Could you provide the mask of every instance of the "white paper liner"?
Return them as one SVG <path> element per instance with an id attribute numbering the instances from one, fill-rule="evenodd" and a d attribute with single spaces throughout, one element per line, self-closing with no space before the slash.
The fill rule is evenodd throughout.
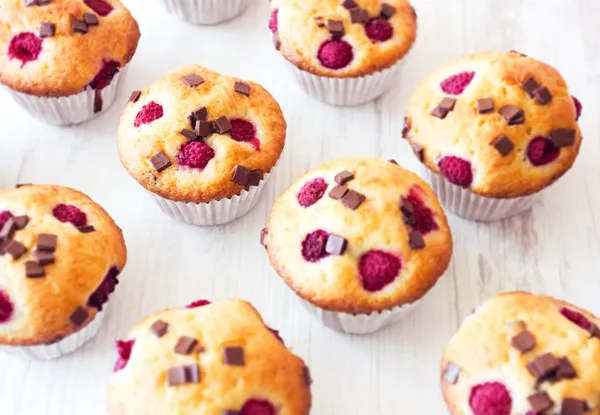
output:
<path id="1" fill-rule="evenodd" d="M 422 175 L 426 180 L 430 184 L 444 208 L 463 218 L 478 221 L 495 221 L 504 219 L 524 212 L 531 208 L 535 202 L 539 199 L 543 191 L 523 197 L 502 199 L 498 198 L 491 198 L 478 195 L 464 188 L 453 184 L 440 175 L 430 170 L 424 165 L 421 166 Z"/>
<path id="2" fill-rule="evenodd" d="M 46 345 L 24 346 L 16 346 L 0 345 L 0 351 L 12 355 L 28 359 L 39 360 L 48 360 L 55 359 L 73 352 L 85 344 L 97 334 L 103 322 L 108 304 L 105 304 L 103 310 L 97 313 L 93 320 L 86 327 L 55 343 Z"/>
<path id="3" fill-rule="evenodd" d="M 360 77 L 352 78 L 333 78 L 320 76 L 309 73 L 298 68 L 292 64 L 288 65 L 296 80 L 305 93 L 320 101 L 333 105 L 348 106 L 359 105 L 374 100 L 389 90 L 400 68 L 401 61 L 398 61 L 396 64 L 384 70 L 375 73 Z"/>
<path id="4" fill-rule="evenodd" d="M 16 102 L 33 116 L 38 119 L 51 124 L 62 125 L 71 125 L 85 122 L 104 112 L 111 106 L 123 84 L 129 65 L 125 65 L 114 77 L 110 84 L 105 88 L 98 92 L 102 100 L 102 109 L 96 112 L 95 107 L 96 90 L 89 87 L 81 93 L 64 97 L 39 97 L 22 93 L 9 89 L 8 90 Z"/>
<path id="5" fill-rule="evenodd" d="M 190 23 L 199 25 L 206 24 L 216 24 L 234 18 L 243 12 L 249 0 L 161 0 L 169 12 L 177 16 L 181 19 Z"/>

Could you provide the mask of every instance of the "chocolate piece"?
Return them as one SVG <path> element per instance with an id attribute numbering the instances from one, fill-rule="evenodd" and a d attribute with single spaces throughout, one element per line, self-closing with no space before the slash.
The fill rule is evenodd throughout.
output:
<path id="1" fill-rule="evenodd" d="M 357 7 L 350 10 L 350 14 L 351 22 L 354 24 L 361 24 L 365 23 L 369 20 L 369 16 L 368 11 L 362 8 L 358 7 Z"/>
<path id="2" fill-rule="evenodd" d="M 346 170 L 346 171 L 341 172 L 335 176 L 335 182 L 339 184 L 340 185 L 344 185 L 348 182 L 354 179 L 354 174 Z"/>
<path id="3" fill-rule="evenodd" d="M 0 231 L 0 239 L 8 239 L 12 238 L 13 235 L 16 228 L 16 224 L 15 223 L 14 218 L 9 218 L 4 224 L 1 230 Z"/>
<path id="4" fill-rule="evenodd" d="M 203 106 L 196 109 L 197 110 L 192 111 L 191 115 L 193 116 L 196 121 L 205 121 L 208 119 L 208 115 L 207 108 Z"/>
<path id="5" fill-rule="evenodd" d="M 261 245 L 265 246 L 266 248 L 266 237 L 268 233 L 268 232 L 267 228 L 263 228 L 261 231 L 260 237 L 260 241 Z"/>
<path id="6" fill-rule="evenodd" d="M 51 23 L 41 23 L 39 29 L 39 35 L 41 38 L 45 38 L 52 37 L 55 35 L 56 28 L 55 24 Z"/>
<path id="7" fill-rule="evenodd" d="M 347 245 L 347 240 L 340 236 L 334 234 L 330 234 L 328 238 L 326 243 L 325 250 L 328 253 L 334 255 L 343 255 L 346 249 Z"/>
<path id="8" fill-rule="evenodd" d="M 412 204 L 409 200 L 402 196 L 399 203 L 399 207 L 403 215 L 403 219 L 405 224 L 409 225 L 413 225 L 414 224 L 416 220 L 414 216 L 414 208 Z"/>
<path id="9" fill-rule="evenodd" d="M 137 90 L 133 91 L 132 92 L 129 99 L 129 103 L 135 103 L 138 101 L 141 96 L 141 91 Z"/>
<path id="10" fill-rule="evenodd" d="M 502 157 L 506 156 L 514 149 L 514 145 L 510 139 L 506 136 L 505 135 L 501 135 L 495 139 L 491 144 L 500 154 Z"/>
<path id="11" fill-rule="evenodd" d="M 161 172 L 171 166 L 171 163 L 168 158 L 166 154 L 162 151 L 160 151 L 160 152 L 151 157 L 150 161 L 156 171 Z"/>
<path id="12" fill-rule="evenodd" d="M 306 366 L 304 366 L 302 371 L 303 377 L 305 381 L 305 384 L 308 386 L 312 385 L 313 381 L 311 376 L 309 368 Z"/>
<path id="13" fill-rule="evenodd" d="M 332 36 L 343 36 L 345 32 L 344 33 L 344 29 L 343 22 L 339 20 L 335 20 L 329 19 L 327 22 L 327 28 L 329 32 Z"/>
<path id="14" fill-rule="evenodd" d="M 19 258 L 27 252 L 27 248 L 22 244 L 19 242 L 15 240 L 11 240 L 11 241 L 7 243 L 4 247 L 4 252 L 9 254 L 14 258 L 12 259 L 17 259 Z"/>
<path id="15" fill-rule="evenodd" d="M 318 21 L 317 23 L 317 27 L 320 28 L 321 28 L 325 27 L 325 23 L 321 22 L 323 21 Z"/>
<path id="16" fill-rule="evenodd" d="M 559 359 L 559 364 L 553 379 L 553 381 L 559 381 L 565 379 L 571 379 L 577 377 L 575 369 L 567 358 L 564 357 Z"/>
<path id="17" fill-rule="evenodd" d="M 388 160 L 389 162 L 395 165 L 398 165 L 398 162 L 396 160 L 392 159 Z"/>
<path id="18" fill-rule="evenodd" d="M 53 264 L 55 261 L 54 254 L 51 252 L 37 250 L 33 252 L 33 256 L 36 260 L 38 264 L 43 266 L 46 265 Z"/>
<path id="19" fill-rule="evenodd" d="M 72 28 L 74 32 L 85 34 L 88 32 L 88 27 L 86 23 L 82 20 L 77 19 L 73 19 L 72 24 Z"/>
<path id="20" fill-rule="evenodd" d="M 223 348 L 223 362 L 225 365 L 236 366 L 244 366 L 245 364 L 244 349 L 241 347 L 234 346 L 231 346 Z"/>
<path id="21" fill-rule="evenodd" d="M 404 122 L 402 132 L 402 137 L 405 139 L 409 138 L 408 137 L 408 133 L 410 132 L 411 126 L 410 120 L 405 115 L 404 120 Z"/>
<path id="22" fill-rule="evenodd" d="M 342 2 L 342 6 L 347 9 L 350 10 L 358 7 L 357 3 L 353 0 L 345 0 Z"/>
<path id="23" fill-rule="evenodd" d="M 246 96 L 249 96 L 250 94 L 250 89 L 251 89 L 249 85 L 243 82 L 237 81 L 235 84 L 234 90 L 237 92 Z"/>
<path id="24" fill-rule="evenodd" d="M 426 246 L 425 241 L 421 232 L 419 231 L 412 231 L 409 235 L 409 244 L 411 248 L 415 250 L 422 249 Z"/>
<path id="25" fill-rule="evenodd" d="M 77 228 L 80 232 L 85 234 L 86 233 L 90 233 L 95 231 L 95 227 L 91 225 L 85 225 L 87 226 L 82 226 Z"/>
<path id="26" fill-rule="evenodd" d="M 247 185 L 249 180 L 251 171 L 247 168 L 243 166 L 239 165 L 238 164 L 235 168 L 233 175 L 231 180 L 234 182 L 243 186 Z"/>
<path id="27" fill-rule="evenodd" d="M 204 81 L 201 77 L 195 74 L 190 74 L 181 78 L 182 82 L 189 87 L 194 87 L 202 84 Z"/>
<path id="28" fill-rule="evenodd" d="M 600 338 L 600 329 L 597 325 L 593 324 L 592 324 L 588 330 L 591 336 L 596 338 Z"/>
<path id="29" fill-rule="evenodd" d="M 395 13 L 397 9 L 393 6 L 387 3 L 383 3 L 381 12 L 381 16 L 386 19 L 388 19 L 392 17 Z"/>
<path id="30" fill-rule="evenodd" d="M 10 240 L 0 240 L 0 256 L 2 256 L 6 254 L 5 247 L 12 241 Z"/>
<path id="31" fill-rule="evenodd" d="M 584 401 L 575 399 L 565 398 L 562 402 L 560 415 L 582 415 L 588 408 L 587 403 Z"/>
<path id="32" fill-rule="evenodd" d="M 565 147 L 573 145 L 575 141 L 575 137 L 576 133 L 575 130 L 569 129 L 556 129 L 550 133 L 550 138 L 556 147 Z"/>
<path id="33" fill-rule="evenodd" d="M 511 105 L 507 105 L 499 109 L 500 114 L 510 126 L 515 125 L 523 124 L 525 120 L 525 115 L 523 111 L 515 106 Z"/>
<path id="34" fill-rule="evenodd" d="M 278 33 L 275 33 L 273 36 L 273 43 L 276 50 L 280 50 L 281 46 L 281 43 L 280 38 Z M 321 27 L 323 26 L 318 26 Z"/>
<path id="35" fill-rule="evenodd" d="M 538 357 L 527 365 L 529 372 L 539 380 L 545 379 L 554 375 L 560 364 L 557 358 L 551 353 L 547 353 L 543 355 Z"/>
<path id="36" fill-rule="evenodd" d="M 89 313 L 84 307 L 78 306 L 75 310 L 70 316 L 69 319 L 72 324 L 76 326 L 80 326 L 88 319 Z"/>
<path id="37" fill-rule="evenodd" d="M 230 121 L 225 116 L 221 116 L 223 117 L 218 118 L 214 123 L 215 130 L 220 134 L 224 134 L 230 131 L 231 131 L 232 127 Z"/>
<path id="38" fill-rule="evenodd" d="M 523 332 L 515 336 L 511 339 L 511 343 L 513 347 L 523 354 L 534 349 L 536 345 L 536 341 L 532 334 L 528 331 L 523 331 Z"/>
<path id="39" fill-rule="evenodd" d="M 553 97 L 551 93 L 547 87 L 543 86 L 534 91 L 534 96 L 536 100 L 537 100 L 539 104 L 544 105 L 545 105 L 551 102 Z"/>
<path id="40" fill-rule="evenodd" d="M 31 278 L 40 278 L 45 276 L 45 272 L 43 267 L 41 265 L 34 261 L 26 261 L 25 264 L 25 269 L 26 277 Z"/>
<path id="41" fill-rule="evenodd" d="M 444 120 L 448 113 L 454 109 L 456 103 L 456 99 L 447 97 L 445 97 L 431 112 L 432 117 L 433 116 Z"/>
<path id="42" fill-rule="evenodd" d="M 341 200 L 344 196 L 349 190 L 347 187 L 338 185 L 333 188 L 329 193 L 329 197 L 335 200 Z"/>
<path id="43" fill-rule="evenodd" d="M 198 139 L 198 137 L 193 131 L 186 129 L 182 129 L 180 132 L 181 135 L 192 141 L 194 141 Z"/>
<path id="44" fill-rule="evenodd" d="M 493 99 L 491 98 L 484 98 L 477 101 L 477 109 L 479 114 L 485 114 L 490 113 L 494 111 L 494 106 Z"/>
<path id="45" fill-rule="evenodd" d="M 527 57 L 527 55 L 522 53 L 518 51 L 513 49 L 514 50 L 510 50 L 509 53 L 512 53 L 520 55 L 522 57 Z"/>
<path id="46" fill-rule="evenodd" d="M 24 229 L 27 225 L 29 221 L 29 217 L 26 215 L 21 215 L 23 216 L 19 216 L 12 218 L 12 219 L 14 223 L 15 227 L 16 230 L 20 230 Z"/>
<path id="47" fill-rule="evenodd" d="M 213 125 L 210 121 L 201 120 L 197 121 L 196 120 L 195 129 L 195 135 L 202 138 L 209 137 L 213 132 Z"/>
<path id="48" fill-rule="evenodd" d="M 540 414 L 547 410 L 551 409 L 554 405 L 553 401 L 552 401 L 547 393 L 542 391 L 543 392 L 538 392 L 532 395 L 527 398 L 530 404 L 532 411 L 537 414 Z"/>
<path id="49" fill-rule="evenodd" d="M 532 77 L 528 77 L 522 84 L 522 87 L 527 93 L 531 98 L 534 98 L 535 91 L 539 88 L 540 88 L 540 84 Z"/>
<path id="50" fill-rule="evenodd" d="M 89 26 L 96 26 L 99 24 L 99 20 L 97 16 L 95 14 L 91 13 L 84 13 L 83 17 L 83 21 Z"/>
<path id="51" fill-rule="evenodd" d="M 424 158 L 424 150 L 420 145 L 415 143 L 411 143 L 411 147 L 413 151 L 414 154 L 416 155 L 420 162 L 423 162 Z"/>
<path id="52" fill-rule="evenodd" d="M 199 346 L 196 353 L 201 354 L 206 352 L 206 348 L 203 346 Z"/>
<path id="53" fill-rule="evenodd" d="M 345 206 L 352 210 L 356 210 L 364 201 L 366 198 L 365 196 L 353 190 L 348 190 L 348 192 L 343 196 L 341 200 L 344 206 Z"/>
<path id="54" fill-rule="evenodd" d="M 254 170 L 250 171 L 249 178 L 248 176 L 247 186 L 258 186 L 260 183 L 263 177 L 263 173 L 261 170 L 257 169 L 258 170 Z"/>
<path id="55" fill-rule="evenodd" d="M 174 348 L 175 353 L 185 355 L 189 355 L 194 349 L 198 343 L 196 339 L 185 336 L 181 336 L 178 341 Z"/>
<path id="56" fill-rule="evenodd" d="M 240 415 L 240 412 L 232 410 L 224 410 L 222 413 L 222 415 Z"/>
<path id="57" fill-rule="evenodd" d="M 459 378 L 461 373 L 461 369 L 458 366 L 451 362 L 448 362 L 444 371 L 443 378 L 446 381 L 451 384 L 456 384 Z"/>
<path id="58" fill-rule="evenodd" d="M 151 325 L 150 330 L 151 332 L 159 338 L 161 338 L 167 333 L 168 327 L 168 323 L 165 322 L 161 320 L 157 320 Z"/>
<path id="59" fill-rule="evenodd" d="M 18 183 L 20 184 L 15 184 L 17 185 L 14 187 L 19 188 L 26 186 L 30 186 L 33 184 L 31 183 Z"/>
<path id="60" fill-rule="evenodd" d="M 169 387 L 178 386 L 189 383 L 200 383 L 200 370 L 199 365 L 193 363 L 193 365 L 174 367 L 168 369 L 167 374 L 167 380 Z"/>
<path id="61" fill-rule="evenodd" d="M 37 246 L 38 250 L 50 252 L 54 252 L 56 248 L 57 242 L 57 236 L 50 234 L 39 234 L 37 238 Z"/>

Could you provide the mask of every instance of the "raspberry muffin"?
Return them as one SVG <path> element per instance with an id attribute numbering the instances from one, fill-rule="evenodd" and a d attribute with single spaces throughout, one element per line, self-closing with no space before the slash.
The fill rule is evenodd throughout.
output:
<path id="1" fill-rule="evenodd" d="M 16 102 L 38 119 L 53 124 L 75 124 L 83 122 L 106 110 L 112 103 L 122 84 L 127 67 L 136 50 L 140 34 L 137 22 L 119 0 L 4 0 L 0 9 L 0 83 L 7 87 Z"/>
<path id="2" fill-rule="evenodd" d="M 501 294 L 489 300 L 468 317 L 445 349 L 441 370 L 441 381 L 445 400 L 452 415 L 525 415 L 548 414 L 573 415 L 600 415 L 600 320 L 588 312 L 566 302 L 522 292 Z"/>
<path id="3" fill-rule="evenodd" d="M 422 163 L 425 175 L 447 209 L 467 219 L 492 221 L 512 216 L 530 208 L 542 190 L 551 185 L 570 169 L 578 154 L 582 138 L 577 121 L 581 110 L 581 103 L 569 94 L 566 83 L 558 72 L 546 64 L 514 51 L 510 52 L 480 52 L 444 65 L 424 80 L 414 92 L 408 105 L 403 134 Z"/>
<path id="4" fill-rule="evenodd" d="M 244 215 L 256 204 L 268 177 L 279 158 L 285 144 L 286 124 L 279 105 L 267 91 L 259 85 L 216 73 L 197 65 L 190 65 L 177 70 L 158 80 L 147 89 L 133 92 L 121 119 L 118 134 L 118 144 L 121 161 L 127 170 L 154 198 L 167 215 L 196 225 L 214 225 L 229 222 Z"/>
<path id="5" fill-rule="evenodd" d="M 241 14 L 249 4 L 251 0 L 160 0 L 169 12 L 186 22 L 199 25 L 220 23 L 231 19 Z"/>
<path id="6" fill-rule="evenodd" d="M 160 312 L 144 319 L 134 327 L 127 339 L 117 341 L 118 357 L 108 389 L 109 415 L 183 415 L 204 414 L 227 415 L 308 415 L 311 406 L 310 373 L 302 360 L 287 349 L 277 332 L 266 326 L 257 311 L 246 301 L 230 299 L 211 304 L 204 300 L 193 303 L 186 309 L 173 309 Z"/>
<path id="7" fill-rule="evenodd" d="M 407 0 L 272 0 L 269 26 L 273 34 L 275 47 L 289 63 L 296 80 L 304 91 L 318 100 L 335 105 L 356 105 L 373 100 L 389 89 L 399 69 L 399 62 L 410 50 L 416 38 L 417 17 L 414 9 Z"/>
<path id="8" fill-rule="evenodd" d="M 0 351 L 35 359 L 53 359 L 72 352 L 93 337 L 99 329 L 109 297 L 118 283 L 118 276 L 126 261 L 126 249 L 121 231 L 104 210 L 84 194 L 69 188 L 50 185 L 26 185 L 18 188 L 0 192 Z"/>
<path id="9" fill-rule="evenodd" d="M 272 209 L 266 229 L 262 231 L 261 240 L 276 271 L 311 311 L 327 326 L 335 330 L 350 333 L 370 333 L 396 321 L 430 290 L 447 268 L 452 254 L 452 241 L 446 218 L 434 194 L 426 183 L 415 175 L 392 162 L 374 158 L 350 158 L 329 162 L 304 174 L 279 197 Z"/>

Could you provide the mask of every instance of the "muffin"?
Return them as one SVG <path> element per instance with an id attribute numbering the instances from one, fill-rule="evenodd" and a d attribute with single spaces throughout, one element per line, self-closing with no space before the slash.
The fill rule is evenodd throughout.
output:
<path id="1" fill-rule="evenodd" d="M 229 415 L 308 415 L 311 406 L 310 373 L 302 360 L 287 349 L 277 332 L 267 327 L 256 310 L 246 301 L 230 299 L 211 304 L 203 300 L 193 303 L 186 309 L 173 309 L 160 312 L 144 319 L 134 327 L 127 340 L 119 340 L 117 344 L 118 358 L 108 388 L 109 415 L 181 415 L 204 414 Z"/>
<path id="2" fill-rule="evenodd" d="M 128 65 L 136 50 L 140 34 L 137 22 L 119 0 L 4 0 L 0 9 L 0 51 L 0 80 L 16 101 L 35 118 L 54 124 L 78 124 L 90 119 L 107 109 L 113 102 L 123 82 Z"/>
<path id="3" fill-rule="evenodd" d="M 207 25 L 220 23 L 224 21 L 232 19 L 242 13 L 249 4 L 249 0 L 160 0 L 164 5 L 169 13 L 172 13 L 182 20 L 189 23 L 200 25 L 208 24 Z"/>
<path id="4" fill-rule="evenodd" d="M 496 296 L 485 303 L 469 316 L 447 346 L 443 355 L 441 381 L 445 400 L 452 415 L 505 415 L 518 414 L 525 415 L 548 414 L 575 415 L 599 415 L 600 409 L 600 320 L 588 312 L 563 301 L 522 292 L 514 292 Z"/>
<path id="5" fill-rule="evenodd" d="M 522 212 L 530 208 L 542 191 L 557 180 L 571 168 L 578 154 L 582 138 L 577 121 L 581 110 L 581 103 L 570 95 L 565 81 L 553 67 L 516 52 L 482 52 L 467 56 L 443 66 L 425 79 L 415 90 L 408 105 L 403 133 L 423 166 L 423 173 L 438 195 L 445 208 L 467 219 L 490 221 L 502 219 Z"/>
<path id="6" fill-rule="evenodd" d="M 285 142 L 286 124 L 279 105 L 267 91 L 257 84 L 218 74 L 197 65 L 189 65 L 177 70 L 158 80 L 148 88 L 141 91 L 134 91 L 122 115 L 118 132 L 118 144 L 121 161 L 127 170 L 152 196 L 167 215 L 186 222 L 199 225 L 214 225 L 229 222 L 244 215 L 255 205 L 272 170 L 280 157 Z"/>
<path id="7" fill-rule="evenodd" d="M 399 62 L 410 50 L 416 38 L 416 12 L 407 0 L 272 0 L 269 26 L 274 36 L 274 44 L 286 60 L 301 88 L 309 95 L 321 101 L 336 105 L 356 105 L 373 100 L 389 90 L 396 74 L 399 70 Z"/>
<path id="8" fill-rule="evenodd" d="M 266 227 L 261 234 L 261 240 L 276 271 L 308 308 L 324 325 L 338 331 L 349 333 L 370 333 L 398 320 L 429 291 L 448 267 L 452 252 L 452 241 L 446 218 L 435 195 L 426 183 L 415 175 L 392 162 L 374 158 L 348 158 L 329 162 L 302 175 L 280 196 L 273 207 Z"/>
<path id="9" fill-rule="evenodd" d="M 84 194 L 69 188 L 51 185 L 27 185 L 0 192 L 0 351 L 35 359 L 53 359 L 72 352 L 97 334 L 104 315 L 107 301 L 118 283 L 118 276 L 126 262 L 126 249 L 121 231 L 105 211 Z"/>

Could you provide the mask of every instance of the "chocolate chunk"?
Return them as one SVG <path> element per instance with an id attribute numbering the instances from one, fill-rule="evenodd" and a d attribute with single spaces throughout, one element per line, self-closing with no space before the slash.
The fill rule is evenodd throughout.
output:
<path id="1" fill-rule="evenodd" d="M 597 325 L 593 324 L 592 324 L 588 330 L 591 336 L 596 338 L 600 338 L 600 329 Z"/>
<path id="2" fill-rule="evenodd" d="M 54 252 L 56 248 L 57 242 L 57 236 L 50 234 L 39 234 L 37 238 L 37 246 L 38 250 L 50 252 Z"/>
<path id="3" fill-rule="evenodd" d="M 55 261 L 54 254 L 51 252 L 37 250 L 33 252 L 33 256 L 36 260 L 38 264 L 43 266 L 46 265 L 53 264 Z"/>
<path id="4" fill-rule="evenodd" d="M 193 363 L 193 365 L 174 367 L 168 369 L 167 374 L 167 380 L 169 387 L 178 386 L 189 383 L 200 383 L 200 370 L 199 365 Z"/>
<path id="5" fill-rule="evenodd" d="M 14 187 L 19 188 L 26 186 L 30 186 L 33 184 L 31 183 L 18 183 L 20 184 L 15 184 L 17 185 Z"/>
<path id="6" fill-rule="evenodd" d="M 408 137 L 408 133 L 410 132 L 411 126 L 410 120 L 405 115 L 404 120 L 404 122 L 402 132 L 402 137 L 405 139 L 409 138 Z"/>
<path id="7" fill-rule="evenodd" d="M 524 331 L 519 334 L 515 336 L 511 339 L 511 343 L 513 347 L 523 354 L 534 349 L 536 345 L 536 341 L 532 334 L 528 331 Z"/>
<path id="8" fill-rule="evenodd" d="M 258 170 L 251 170 L 248 179 L 247 186 L 258 186 L 260 183 L 263 177 L 263 173 L 262 171 L 257 169 Z"/>
<path id="9" fill-rule="evenodd" d="M 33 261 L 26 261 L 25 264 L 25 269 L 26 277 L 31 278 L 40 278 L 45 276 L 45 272 L 43 267 L 37 262 Z"/>
<path id="10" fill-rule="evenodd" d="M 329 193 L 329 197 L 335 200 L 341 200 L 348 191 L 349 190 L 347 187 L 338 185 L 333 188 Z"/>
<path id="11" fill-rule="evenodd" d="M 558 368 L 560 363 L 556 357 L 551 353 L 547 353 L 538 357 L 527 365 L 527 368 L 531 374 L 539 380 L 541 380 L 553 376 Z"/>
<path id="12" fill-rule="evenodd" d="M 168 328 L 168 323 L 165 322 L 161 320 L 157 320 L 151 325 L 150 330 L 153 334 L 155 334 L 158 338 L 162 338 L 167 332 Z"/>
<path id="13" fill-rule="evenodd" d="M 7 243 L 4 247 L 4 252 L 9 254 L 14 258 L 12 259 L 17 259 L 19 258 L 27 252 L 27 248 L 22 244 L 19 242 L 15 240 L 11 240 L 11 241 Z"/>
<path id="14" fill-rule="evenodd" d="M 213 132 L 213 125 L 210 121 L 200 120 L 196 122 L 195 127 L 195 135 L 202 138 L 209 137 Z"/>
<path id="15" fill-rule="evenodd" d="M 564 357 L 559 359 L 559 364 L 553 379 L 553 381 L 559 381 L 565 379 L 571 379 L 577 377 L 575 369 L 568 359 L 568 358 Z"/>
<path id="16" fill-rule="evenodd" d="M 515 106 L 511 105 L 507 105 L 499 109 L 500 114 L 510 126 L 515 125 L 523 124 L 525 120 L 525 115 L 523 111 Z"/>
<path id="17" fill-rule="evenodd" d="M 527 93 L 531 98 L 534 98 L 535 91 L 539 88 L 540 88 L 540 84 L 532 77 L 528 77 L 522 84 L 522 87 Z"/>
<path id="18" fill-rule="evenodd" d="M 142 93 L 138 90 L 134 90 L 131 94 L 129 99 L 129 103 L 136 103 L 139 99 L 140 98 Z"/>
<path id="19" fill-rule="evenodd" d="M 99 24 L 99 20 L 97 16 L 95 14 L 91 13 L 84 13 L 83 17 L 83 21 L 89 26 L 96 26 Z"/>
<path id="20" fill-rule="evenodd" d="M 399 203 L 399 207 L 403 215 L 403 219 L 405 224 L 409 225 L 413 225 L 414 224 L 416 220 L 414 216 L 414 208 L 412 204 L 409 200 L 402 196 Z"/>
<path id="21" fill-rule="evenodd" d="M 551 102 L 553 97 L 551 93 L 547 87 L 543 86 L 535 90 L 534 95 L 535 99 L 542 105 L 545 105 Z"/>
<path id="22" fill-rule="evenodd" d="M 312 385 L 313 382 L 309 368 L 306 366 L 304 366 L 302 371 L 303 377 L 305 381 L 305 384 L 308 386 Z"/>
<path id="23" fill-rule="evenodd" d="M 190 74 L 181 78 L 182 82 L 189 87 L 194 87 L 202 84 L 204 81 L 201 77 L 195 74 Z"/>
<path id="24" fill-rule="evenodd" d="M 208 118 L 208 113 L 207 108 L 203 106 L 196 109 L 197 110 L 192 111 L 191 115 L 193 116 L 196 121 L 206 121 Z"/>
<path id="25" fill-rule="evenodd" d="M 387 3 L 383 3 L 381 12 L 381 16 L 386 19 L 388 19 L 392 17 L 395 13 L 397 9 L 393 6 Z"/>
<path id="26" fill-rule="evenodd" d="M 328 238 L 326 243 L 325 250 L 328 253 L 334 255 L 343 255 L 346 249 L 347 245 L 347 240 L 340 236 L 334 234 L 330 234 Z"/>
<path id="27" fill-rule="evenodd" d="M 230 131 L 231 131 L 232 127 L 230 121 L 224 116 L 222 116 L 215 121 L 215 125 L 214 126 L 216 131 L 220 134 L 224 134 Z"/>
<path id="28" fill-rule="evenodd" d="M 586 402 L 581 400 L 566 398 L 562 402 L 560 415 L 580 415 L 585 414 L 583 413 L 589 409 Z"/>
<path id="29" fill-rule="evenodd" d="M 506 156 L 514 149 L 514 145 L 510 139 L 506 136 L 502 135 L 498 137 L 490 144 L 500 153 L 501 156 Z"/>
<path id="30" fill-rule="evenodd" d="M 443 378 L 446 381 L 451 384 L 456 384 L 459 378 L 461 373 L 461 369 L 458 366 L 451 362 L 448 362 L 444 371 Z"/>
<path id="31" fill-rule="evenodd" d="M 411 248 L 412 249 L 417 250 L 422 249 L 426 246 L 425 241 L 421 232 L 419 231 L 412 231 L 409 235 L 409 244 Z"/>
<path id="32" fill-rule="evenodd" d="M 235 84 L 234 90 L 237 92 L 246 96 L 249 96 L 250 94 L 250 89 L 251 89 L 249 85 L 243 82 L 237 81 Z"/>
<path id="33" fill-rule="evenodd" d="M 174 348 L 175 353 L 184 355 L 188 355 L 193 352 L 198 343 L 196 339 L 185 336 L 181 336 L 178 341 Z"/>
<path id="34" fill-rule="evenodd" d="M 168 158 L 166 154 L 162 151 L 160 151 L 160 152 L 151 157 L 150 161 L 156 171 L 161 172 L 171 166 L 171 163 Z"/>
<path id="35" fill-rule="evenodd" d="M 82 33 L 84 34 L 88 32 L 88 27 L 86 23 L 82 20 L 77 19 L 73 19 L 72 24 L 72 28 L 74 32 Z"/>
<path id="36" fill-rule="evenodd" d="M 263 228 L 261 231 L 260 237 L 260 241 L 261 245 L 265 246 L 266 248 L 266 237 L 268 233 L 268 232 L 267 228 Z"/>
<path id="37" fill-rule="evenodd" d="M 343 36 L 345 32 L 344 29 L 343 22 L 339 20 L 335 20 L 329 19 L 327 22 L 327 28 L 329 32 L 332 36 Z"/>
<path id="38" fill-rule="evenodd" d="M 39 29 L 39 35 L 41 38 L 45 38 L 52 37 L 55 35 L 56 28 L 55 24 L 51 23 L 41 23 Z"/>
<path id="39" fill-rule="evenodd" d="M 572 146 L 575 141 L 575 136 L 576 134 L 575 130 L 569 129 L 556 129 L 550 133 L 550 138 L 556 147 L 565 147 Z"/>
<path id="40" fill-rule="evenodd" d="M 538 392 L 532 395 L 527 398 L 531 407 L 532 411 L 537 414 L 540 414 L 547 410 L 551 409 L 554 405 L 553 401 L 552 401 L 547 393 L 542 391 L 543 392 Z"/>
<path id="41" fill-rule="evenodd" d="M 276 50 L 280 50 L 281 46 L 281 43 L 280 38 L 278 33 L 275 33 L 273 36 L 273 44 Z M 323 26 L 318 26 L 321 27 Z"/>
<path id="42" fill-rule="evenodd" d="M 494 106 L 493 99 L 491 98 L 485 98 L 477 101 L 477 109 L 479 114 L 485 114 L 490 113 L 494 111 Z"/>
<path id="43" fill-rule="evenodd" d="M 522 53 L 518 51 L 513 49 L 514 50 L 510 50 L 509 53 L 512 53 L 520 55 L 522 57 L 527 57 L 527 55 Z"/>
<path id="44" fill-rule="evenodd" d="M 354 174 L 349 171 L 346 170 L 337 174 L 335 177 L 335 182 L 339 184 L 340 185 L 344 185 L 348 182 L 354 179 Z"/>
<path id="45" fill-rule="evenodd" d="M 87 310 L 83 307 L 80 306 L 75 309 L 75 311 L 70 315 L 69 319 L 71 323 L 75 326 L 81 326 L 88 318 L 89 314 Z"/>
<path id="46" fill-rule="evenodd" d="M 180 132 L 181 135 L 192 141 L 194 141 L 198 139 L 199 138 L 193 131 L 186 129 L 182 129 Z"/>
<path id="47" fill-rule="evenodd" d="M 18 216 L 11 219 L 14 221 L 15 228 L 16 230 L 20 230 L 24 229 L 27 225 L 29 221 L 29 217 L 26 215 L 21 215 L 23 216 Z"/>
<path id="48" fill-rule="evenodd" d="M 80 232 L 85 234 L 86 233 L 91 233 L 95 231 L 95 227 L 91 225 L 87 225 L 76 228 L 80 231 Z"/>
<path id="49" fill-rule="evenodd" d="M 325 27 L 325 23 L 321 22 L 323 21 L 318 21 L 320 22 L 317 22 L 317 26 L 318 28 L 322 28 Z"/>
<path id="50" fill-rule="evenodd" d="M 447 97 L 444 97 L 438 106 L 431 111 L 431 115 L 444 120 L 448 113 L 454 109 L 456 103 L 456 99 Z"/>
<path id="51" fill-rule="evenodd" d="M 347 9 L 350 10 L 358 7 L 357 3 L 353 0 L 345 0 L 342 2 L 342 6 Z"/>
<path id="52" fill-rule="evenodd" d="M 398 165 L 398 162 L 396 160 L 392 159 L 388 160 L 389 162 L 395 165 Z"/>
<path id="53" fill-rule="evenodd" d="M 12 238 L 13 235 L 16 228 L 16 224 L 15 223 L 14 218 L 9 218 L 4 224 L 0 230 L 0 239 L 8 239 Z"/>
<path id="54" fill-rule="evenodd" d="M 236 366 L 245 366 L 244 348 L 235 346 L 230 346 L 223 349 L 223 362 L 225 365 Z"/>
<path id="55" fill-rule="evenodd" d="M 243 186 L 247 185 L 249 180 L 251 171 L 247 168 L 243 166 L 239 165 L 238 164 L 235 168 L 233 175 L 231 180 L 234 182 Z"/>
<path id="56" fill-rule="evenodd" d="M 348 190 L 348 192 L 343 196 L 341 200 L 344 206 L 352 210 L 356 210 L 364 201 L 366 199 L 365 196 L 353 190 Z"/>
<path id="57" fill-rule="evenodd" d="M 10 245 L 11 240 L 0 240 L 0 256 L 2 256 L 6 254 L 5 248 L 9 243 Z"/>
<path id="58" fill-rule="evenodd" d="M 358 7 L 357 7 L 350 10 L 350 14 L 351 22 L 354 24 L 361 24 L 365 23 L 369 20 L 369 16 L 368 11 L 362 8 Z"/>
<path id="59" fill-rule="evenodd" d="M 221 415 L 240 415 L 240 412 L 233 410 L 224 410 Z"/>
<path id="60" fill-rule="evenodd" d="M 420 145 L 415 143 L 411 143 L 411 147 L 413 151 L 414 154 L 416 155 L 420 162 L 423 162 L 424 158 L 424 150 Z"/>

